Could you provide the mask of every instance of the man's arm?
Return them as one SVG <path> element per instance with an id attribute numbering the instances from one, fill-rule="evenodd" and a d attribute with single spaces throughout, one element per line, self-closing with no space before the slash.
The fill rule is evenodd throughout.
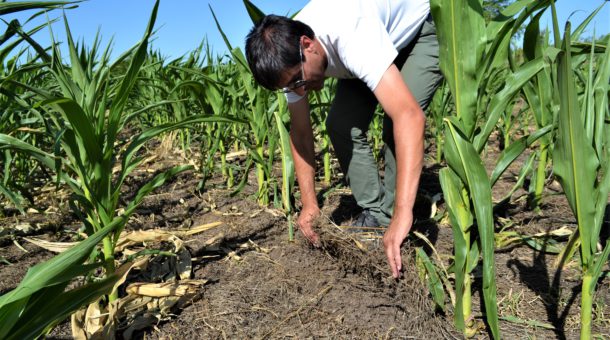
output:
<path id="1" fill-rule="evenodd" d="M 317 201 L 314 184 L 315 167 L 314 160 L 314 140 L 309 111 L 309 104 L 306 96 L 297 102 L 288 105 L 291 116 L 291 126 L 290 133 L 291 149 L 294 161 L 297 178 L 301 195 L 302 209 L 297 222 L 302 233 L 312 244 L 319 245 L 319 238 L 313 229 L 313 220 L 319 216 L 320 212 Z"/>
<path id="2" fill-rule="evenodd" d="M 398 278 L 402 267 L 400 247 L 412 227 L 413 219 L 413 207 L 415 200 L 423 163 L 425 117 L 421 108 L 403 80 L 398 69 L 393 63 L 385 72 L 380 82 L 374 91 L 376 97 L 388 116 L 392 119 L 397 168 L 396 189 L 394 211 L 392 219 L 383 239 L 387 258 L 394 278 Z"/>

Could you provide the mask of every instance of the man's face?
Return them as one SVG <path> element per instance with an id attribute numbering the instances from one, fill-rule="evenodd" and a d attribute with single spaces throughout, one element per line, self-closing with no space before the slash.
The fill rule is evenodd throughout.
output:
<path id="1" fill-rule="evenodd" d="M 317 91 L 322 89 L 324 84 L 324 71 L 325 69 L 323 57 L 319 53 L 315 53 L 309 48 L 304 48 L 300 45 L 301 63 L 290 69 L 283 72 L 281 82 L 280 84 L 285 90 L 293 92 L 301 96 L 310 90 Z M 310 42 L 309 46 L 314 43 L 311 39 L 306 42 Z"/>

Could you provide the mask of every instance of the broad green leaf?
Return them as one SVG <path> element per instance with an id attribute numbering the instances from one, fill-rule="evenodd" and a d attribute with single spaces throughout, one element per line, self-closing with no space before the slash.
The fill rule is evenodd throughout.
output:
<path id="1" fill-rule="evenodd" d="M 245 0 L 243 1 L 250 18 L 254 24 L 255 24 L 261 20 L 265 15 L 263 12 L 250 1 L 249 0 Z"/>
<path id="2" fill-rule="evenodd" d="M 522 88 L 527 82 L 539 72 L 548 66 L 544 59 L 538 58 L 519 67 L 515 72 L 510 74 L 505 80 L 505 84 L 502 90 L 494 96 L 489 105 L 489 113 L 483 126 L 482 130 L 478 133 L 474 139 L 474 145 L 476 150 L 480 153 L 485 146 L 491 133 L 495 127 L 501 115 L 510 101 Z"/>
<path id="3" fill-rule="evenodd" d="M 499 331 L 496 298 L 494 242 L 493 208 L 491 198 L 491 186 L 483 164 L 476 149 L 468 140 L 466 135 L 458 125 L 454 125 L 451 120 L 446 120 L 447 124 L 446 147 L 446 157 L 449 167 L 462 177 L 460 178 L 464 184 L 472 202 L 479 234 L 483 259 L 483 292 L 487 314 L 487 320 L 494 338 L 499 338 Z"/>
<path id="4" fill-rule="evenodd" d="M 437 35 L 439 41 L 440 65 L 454 98 L 456 114 L 463 121 L 466 134 L 470 137 L 474 133 L 477 115 L 478 85 L 476 75 L 484 54 L 486 39 L 482 5 L 478 1 L 456 0 L 432 0 L 430 4 L 433 17 L 435 22 Z M 468 32 L 467 36 L 460 32 Z"/>
<path id="5" fill-rule="evenodd" d="M 36 9 L 50 9 L 59 8 L 65 5 L 70 5 L 77 4 L 83 1 L 15 1 L 13 2 L 4 2 L 0 3 L 0 15 L 3 15 L 22 11 Z"/>
<path id="6" fill-rule="evenodd" d="M 43 306 L 38 304 L 35 306 L 36 312 L 31 318 L 23 319 L 11 329 L 11 333 L 7 339 L 12 339 L 16 340 L 25 339 L 34 339 L 46 333 L 50 327 L 60 322 L 82 307 L 96 300 L 101 296 L 110 292 L 115 284 L 121 277 L 115 274 L 101 280 L 56 295 L 46 294 L 46 300 Z"/>
<path id="7" fill-rule="evenodd" d="M 43 151 L 33 146 L 32 145 L 14 137 L 3 134 L 0 134 L 0 150 L 4 148 L 8 148 L 19 151 L 25 153 L 41 162 L 44 165 L 50 169 L 54 169 L 55 165 L 54 156 Z"/>
<path id="8" fill-rule="evenodd" d="M 594 201 L 590 198 L 595 197 L 594 190 L 599 162 L 591 140 L 587 140 L 584 128 L 584 123 L 581 117 L 571 64 L 571 57 L 569 49 L 570 42 L 569 31 L 571 25 L 567 24 L 563 52 L 559 57 L 558 81 L 560 88 L 560 107 L 558 121 L 558 128 L 555 146 L 553 152 L 553 168 L 563 188 L 571 208 L 577 219 L 583 246 L 583 261 L 586 268 L 591 255 L 595 250 L 596 245 L 591 238 L 591 228 L 594 220 L 595 210 Z"/>
<path id="9" fill-rule="evenodd" d="M 470 239 L 465 238 L 464 228 L 468 229 L 472 223 L 472 217 L 468 203 L 463 201 L 462 194 L 464 188 L 458 176 L 449 168 L 440 169 L 439 176 L 440 183 L 449 209 L 449 214 L 451 221 L 454 239 L 454 256 L 453 269 L 455 276 L 456 303 L 454 307 L 454 319 L 457 328 L 463 331 L 465 327 L 465 323 L 463 310 L 464 282 L 465 276 L 469 275 L 466 271 L 467 255 L 469 251 L 470 243 Z"/>

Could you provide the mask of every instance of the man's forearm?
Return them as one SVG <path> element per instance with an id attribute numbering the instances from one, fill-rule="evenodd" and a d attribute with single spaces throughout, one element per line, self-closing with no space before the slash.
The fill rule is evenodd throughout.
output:
<path id="1" fill-rule="evenodd" d="M 317 201 L 314 183 L 315 170 L 314 163 L 314 153 L 313 136 L 310 138 L 300 135 L 297 137 L 291 132 L 291 149 L 295 165 L 295 169 L 301 195 L 301 200 L 304 207 L 313 206 L 317 206 Z"/>
<path id="2" fill-rule="evenodd" d="M 420 177 L 423 165 L 423 150 L 424 152 L 423 138 L 425 123 L 425 119 L 423 113 L 419 110 L 405 115 L 401 115 L 399 119 L 404 121 L 394 122 L 394 132 L 397 167 L 395 206 L 394 214 L 400 218 L 403 213 L 412 211 L 416 197 Z"/>

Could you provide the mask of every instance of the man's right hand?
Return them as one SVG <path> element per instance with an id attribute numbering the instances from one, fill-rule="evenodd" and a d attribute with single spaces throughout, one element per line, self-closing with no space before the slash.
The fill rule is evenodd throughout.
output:
<path id="1" fill-rule="evenodd" d="M 313 246 L 318 247 L 320 246 L 319 235 L 314 231 L 313 226 L 314 222 L 320 215 L 320 209 L 316 206 L 311 207 L 304 207 L 299 215 L 297 222 L 300 230 L 303 235 Z"/>

